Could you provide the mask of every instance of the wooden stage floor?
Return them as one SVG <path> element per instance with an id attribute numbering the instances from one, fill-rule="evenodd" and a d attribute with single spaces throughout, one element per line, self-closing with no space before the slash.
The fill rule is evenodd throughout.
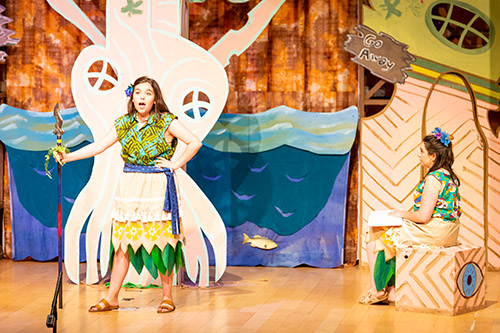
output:
<path id="1" fill-rule="evenodd" d="M 104 285 L 76 285 L 63 278 L 64 308 L 59 310 L 58 332 L 67 332 L 260 332 L 491 332 L 500 332 L 500 272 L 486 272 L 486 309 L 453 317 L 448 316 L 396 311 L 393 305 L 364 306 L 357 303 L 359 297 L 368 285 L 369 274 L 366 268 L 354 267 L 329 269 L 303 268 L 228 267 L 219 284 L 209 288 L 185 287 L 174 287 L 174 299 L 178 310 L 169 314 L 157 314 L 156 310 L 161 298 L 161 289 L 122 289 L 120 310 L 104 313 L 88 313 L 87 309 L 106 294 Z M 51 332 L 44 324 L 49 313 L 57 275 L 57 262 L 15 262 L 3 258 L 0 263 L 0 332 Z"/>

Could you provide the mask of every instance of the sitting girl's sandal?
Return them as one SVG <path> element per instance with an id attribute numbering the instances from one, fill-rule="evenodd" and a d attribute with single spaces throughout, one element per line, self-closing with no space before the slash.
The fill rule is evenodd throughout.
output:
<path id="1" fill-rule="evenodd" d="M 377 303 L 385 301 L 388 299 L 388 293 L 384 291 L 384 294 L 378 297 L 372 294 L 373 293 L 369 290 L 368 292 L 359 299 L 359 303 L 367 305 L 377 304 Z"/>
<path id="2" fill-rule="evenodd" d="M 96 304 L 90 307 L 88 311 L 91 312 L 99 312 L 110 311 L 116 309 L 120 308 L 119 307 L 118 305 L 112 306 L 109 303 L 105 298 L 103 298 Z M 103 307 L 101 304 L 101 303 L 105 305 Z"/>
<path id="3" fill-rule="evenodd" d="M 173 302 L 171 300 L 165 299 L 164 301 L 163 299 L 158 308 L 157 313 L 167 313 L 172 312 L 175 310 L 175 306 Z"/>

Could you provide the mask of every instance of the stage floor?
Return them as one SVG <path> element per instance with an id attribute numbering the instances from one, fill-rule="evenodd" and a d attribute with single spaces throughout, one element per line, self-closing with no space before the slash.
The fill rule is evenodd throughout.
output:
<path id="1" fill-rule="evenodd" d="M 488 332 L 500 332 L 500 272 L 486 272 L 486 309 L 457 316 L 448 316 L 396 311 L 393 305 L 364 306 L 356 302 L 369 283 L 368 269 L 357 267 L 330 269 L 303 268 L 229 267 L 219 283 L 209 288 L 186 287 L 176 286 L 173 291 L 177 310 L 169 314 L 157 314 L 156 310 L 161 298 L 161 289 L 123 289 L 120 295 L 120 310 L 104 313 L 88 313 L 87 308 L 105 296 L 106 288 L 102 285 L 75 285 L 63 276 L 63 309 L 58 310 L 58 332 L 64 332 L 274 332 L 463 332 L 467 331 Z M 4 259 L 0 261 L 0 332 L 47 332 L 53 330 L 45 327 L 46 318 L 50 311 L 57 275 L 57 262 L 20 262 Z"/>

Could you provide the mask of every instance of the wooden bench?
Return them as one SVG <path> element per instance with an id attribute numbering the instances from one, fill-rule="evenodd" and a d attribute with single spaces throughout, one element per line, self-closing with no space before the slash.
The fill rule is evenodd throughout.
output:
<path id="1" fill-rule="evenodd" d="M 461 245 L 447 248 L 403 247 L 397 249 L 396 266 L 396 309 L 400 311 L 411 311 L 455 315 L 473 311 L 483 308 L 485 304 L 485 274 L 486 268 L 485 247 Z"/>

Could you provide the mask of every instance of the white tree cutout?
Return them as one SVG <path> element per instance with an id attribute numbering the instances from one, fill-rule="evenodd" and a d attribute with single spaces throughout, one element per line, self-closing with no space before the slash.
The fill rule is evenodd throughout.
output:
<path id="1" fill-rule="evenodd" d="M 86 34 L 94 44 L 82 50 L 73 66 L 71 84 L 74 100 L 81 117 L 89 127 L 94 138 L 99 138 L 109 131 L 115 119 L 126 112 L 126 99 L 124 91 L 130 82 L 140 76 L 149 75 L 158 81 L 170 110 L 203 141 L 217 120 L 225 105 L 229 89 L 225 68 L 231 55 L 240 54 L 254 42 L 285 0 L 262 0 L 248 14 L 249 20 L 241 30 L 228 32 L 208 51 L 179 35 L 182 22 L 178 13 L 185 8 L 185 1 L 146 0 L 137 2 L 137 13 L 130 15 L 121 11 L 124 5 L 124 0 L 106 0 L 106 36 L 101 32 L 73 0 L 47 0 L 52 7 Z M 68 277 L 77 284 L 80 279 L 80 251 L 79 242 L 86 219 L 90 216 L 86 232 L 87 283 L 95 283 L 99 280 L 98 263 L 101 276 L 107 273 L 108 267 L 111 228 L 110 219 L 111 203 L 118 180 L 117 173 L 123 163 L 119 154 L 120 146 L 116 145 L 94 158 L 94 164 L 89 181 L 75 200 L 65 228 L 65 266 Z M 224 223 L 213 205 L 187 173 L 179 169 L 177 175 L 184 212 L 183 225 L 186 242 L 184 255 L 187 275 L 201 286 L 209 286 L 209 262 L 205 236 L 211 244 L 215 260 L 215 281 L 221 277 L 226 267 L 226 249 L 227 239 Z M 148 285 L 152 276 L 143 272 L 139 277 L 132 267 L 128 281 Z M 192 91 L 193 99 L 185 107 L 183 100 Z M 104 66 L 98 70 L 91 66 L 101 60 Z M 184 148 L 180 143 L 175 154 L 181 154 Z M 188 108 L 193 110 L 193 118 L 187 115 Z M 97 256 L 100 250 L 99 262 Z"/>

